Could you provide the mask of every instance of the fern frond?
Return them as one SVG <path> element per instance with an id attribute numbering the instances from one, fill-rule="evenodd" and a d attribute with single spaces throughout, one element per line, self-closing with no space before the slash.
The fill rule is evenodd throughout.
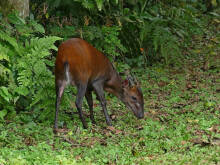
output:
<path id="1" fill-rule="evenodd" d="M 15 38 L 11 37 L 5 33 L 1 32 L 0 33 L 0 40 L 8 42 L 15 50 L 20 56 L 22 53 L 22 52 L 21 49 L 22 51 L 21 46 L 20 48 Z"/>

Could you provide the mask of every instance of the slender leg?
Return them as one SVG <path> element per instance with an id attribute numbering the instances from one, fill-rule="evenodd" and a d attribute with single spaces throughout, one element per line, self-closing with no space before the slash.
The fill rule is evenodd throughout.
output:
<path id="1" fill-rule="evenodd" d="M 80 84 L 77 88 L 78 92 L 77 90 L 76 102 L 75 102 L 77 109 L 79 113 L 80 118 L 82 122 L 84 128 L 86 129 L 88 127 L 86 122 L 85 121 L 84 117 L 83 116 L 82 109 L 83 97 L 85 96 L 87 85 L 84 85 Z"/>
<path id="2" fill-rule="evenodd" d="M 59 106 L 61 101 L 61 97 L 62 97 L 65 86 L 66 86 L 64 80 L 63 82 L 57 85 L 56 86 L 56 101 L 55 106 L 56 110 L 55 115 L 54 130 L 54 132 L 57 132 L 58 128 L 57 124 L 58 120 L 58 118 Z"/>
<path id="3" fill-rule="evenodd" d="M 85 95 L 86 97 L 90 112 L 90 118 L 93 124 L 95 124 L 94 116 L 93 111 L 93 105 L 92 92 L 88 90 L 87 90 Z"/>
<path id="4" fill-rule="evenodd" d="M 111 126 L 112 124 L 111 125 L 111 120 L 108 114 L 106 106 L 106 101 L 104 96 L 103 83 L 101 81 L 97 81 L 93 83 L 93 87 L 96 93 L 97 94 L 101 104 L 105 117 L 107 125 Z"/>

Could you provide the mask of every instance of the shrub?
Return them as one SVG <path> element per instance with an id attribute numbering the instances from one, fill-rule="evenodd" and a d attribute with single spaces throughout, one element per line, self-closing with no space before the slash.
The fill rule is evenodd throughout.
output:
<path id="1" fill-rule="evenodd" d="M 11 14 L 8 18 L 8 22 L 1 20 L 1 24 L 3 24 L 5 28 L 1 28 L 0 35 L 0 67 L 1 71 L 0 80 L 0 109 L 3 109 L 0 113 L 0 117 L 1 119 L 8 114 L 9 117 L 13 117 L 17 109 L 21 110 L 24 109 L 30 109 L 34 107 L 40 110 L 44 109 L 46 113 L 46 111 L 50 109 L 51 105 L 54 105 L 54 77 L 51 70 L 48 68 L 53 67 L 54 63 L 54 58 L 51 54 L 50 50 L 58 50 L 54 45 L 56 41 L 62 39 L 54 36 L 44 36 L 44 28 L 34 20 L 28 20 L 27 22 L 19 17 L 15 14 Z M 16 28 L 11 28 L 14 26 Z M 42 36 L 44 37 L 37 37 Z"/>

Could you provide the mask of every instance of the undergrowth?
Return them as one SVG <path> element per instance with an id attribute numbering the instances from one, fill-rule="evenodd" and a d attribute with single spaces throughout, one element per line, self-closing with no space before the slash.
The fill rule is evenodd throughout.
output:
<path id="1" fill-rule="evenodd" d="M 49 2 L 50 8 L 44 7 L 45 11 L 37 10 L 35 15 L 41 23 L 45 25 L 46 29 L 31 17 L 25 20 L 20 18 L 17 14 L 9 14 L 6 18 L 0 17 L 1 24 L 0 29 L 0 164 L 6 165 L 23 164 L 145 164 L 218 164 L 220 160 L 220 81 L 219 72 L 220 68 L 219 29 L 218 11 L 206 13 L 205 5 L 196 1 L 189 3 L 181 1 L 173 1 L 169 3 L 164 1 L 133 1 L 86 1 L 70 0 L 64 1 L 38 0 L 38 4 L 42 2 Z M 61 38 L 55 36 L 59 36 L 65 39 L 77 36 L 85 39 L 108 56 L 116 67 L 119 72 L 124 72 L 129 69 L 137 75 L 142 87 L 145 103 L 145 119 L 137 120 L 116 98 L 106 94 L 108 105 L 108 110 L 113 121 L 113 127 L 107 127 L 98 101 L 94 103 L 96 125 L 92 125 L 89 119 L 88 105 L 84 103 L 84 111 L 89 128 L 83 129 L 75 106 L 74 87 L 67 88 L 62 99 L 59 126 L 63 131 L 57 135 L 53 134 L 52 129 L 54 114 L 55 92 L 53 75 L 56 46 Z M 66 3 L 68 12 L 77 14 L 76 19 L 61 12 Z"/>
<path id="2" fill-rule="evenodd" d="M 89 125 L 89 129 L 83 129 L 78 114 L 69 114 L 77 109 L 62 110 L 59 125 L 63 132 L 55 136 L 52 131 L 53 120 L 49 120 L 40 122 L 33 117 L 33 112 L 22 112 L 16 115 L 14 119 L 7 120 L 1 122 L 0 131 L 0 164 L 59 164 L 144 164 L 148 163 L 153 164 L 218 164 L 220 160 L 220 117 L 219 68 L 215 62 L 212 68 L 204 72 L 200 66 L 193 65 L 193 60 L 187 62 L 182 71 L 177 68 L 167 69 L 157 67 L 152 67 L 143 75 L 138 78 L 141 80 L 145 101 L 145 118 L 142 120 L 138 120 L 115 98 L 107 97 L 108 103 L 108 110 L 113 121 L 113 127 L 107 127 L 100 107 L 98 101 L 94 103 L 95 113 L 96 125 L 92 125 L 88 115 L 88 107 L 84 110 Z"/>

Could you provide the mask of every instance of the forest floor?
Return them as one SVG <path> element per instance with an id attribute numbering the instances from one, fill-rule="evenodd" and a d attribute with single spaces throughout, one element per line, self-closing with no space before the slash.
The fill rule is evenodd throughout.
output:
<path id="1" fill-rule="evenodd" d="M 59 126 L 64 131 L 56 135 L 52 132 L 53 121 L 45 121 L 39 122 L 33 118 L 32 112 L 21 112 L 12 120 L 8 120 L 0 123 L 0 165 L 51 164 L 125 164 L 220 164 L 220 64 L 220 60 L 218 56 L 214 56 L 210 59 L 208 64 L 204 63 L 205 58 L 200 56 L 186 60 L 181 67 L 171 68 L 155 66 L 149 67 L 139 78 L 141 81 L 145 102 L 145 118 L 142 120 L 137 120 L 131 112 L 114 97 L 107 96 L 109 113 L 113 121 L 113 127 L 107 127 L 105 121 L 104 116 L 97 100 L 95 103 L 95 117 L 97 124 L 93 126 L 88 116 L 88 110 L 84 109 L 89 128 L 84 130 L 77 114 L 70 115 L 61 110 L 59 121 Z"/>

